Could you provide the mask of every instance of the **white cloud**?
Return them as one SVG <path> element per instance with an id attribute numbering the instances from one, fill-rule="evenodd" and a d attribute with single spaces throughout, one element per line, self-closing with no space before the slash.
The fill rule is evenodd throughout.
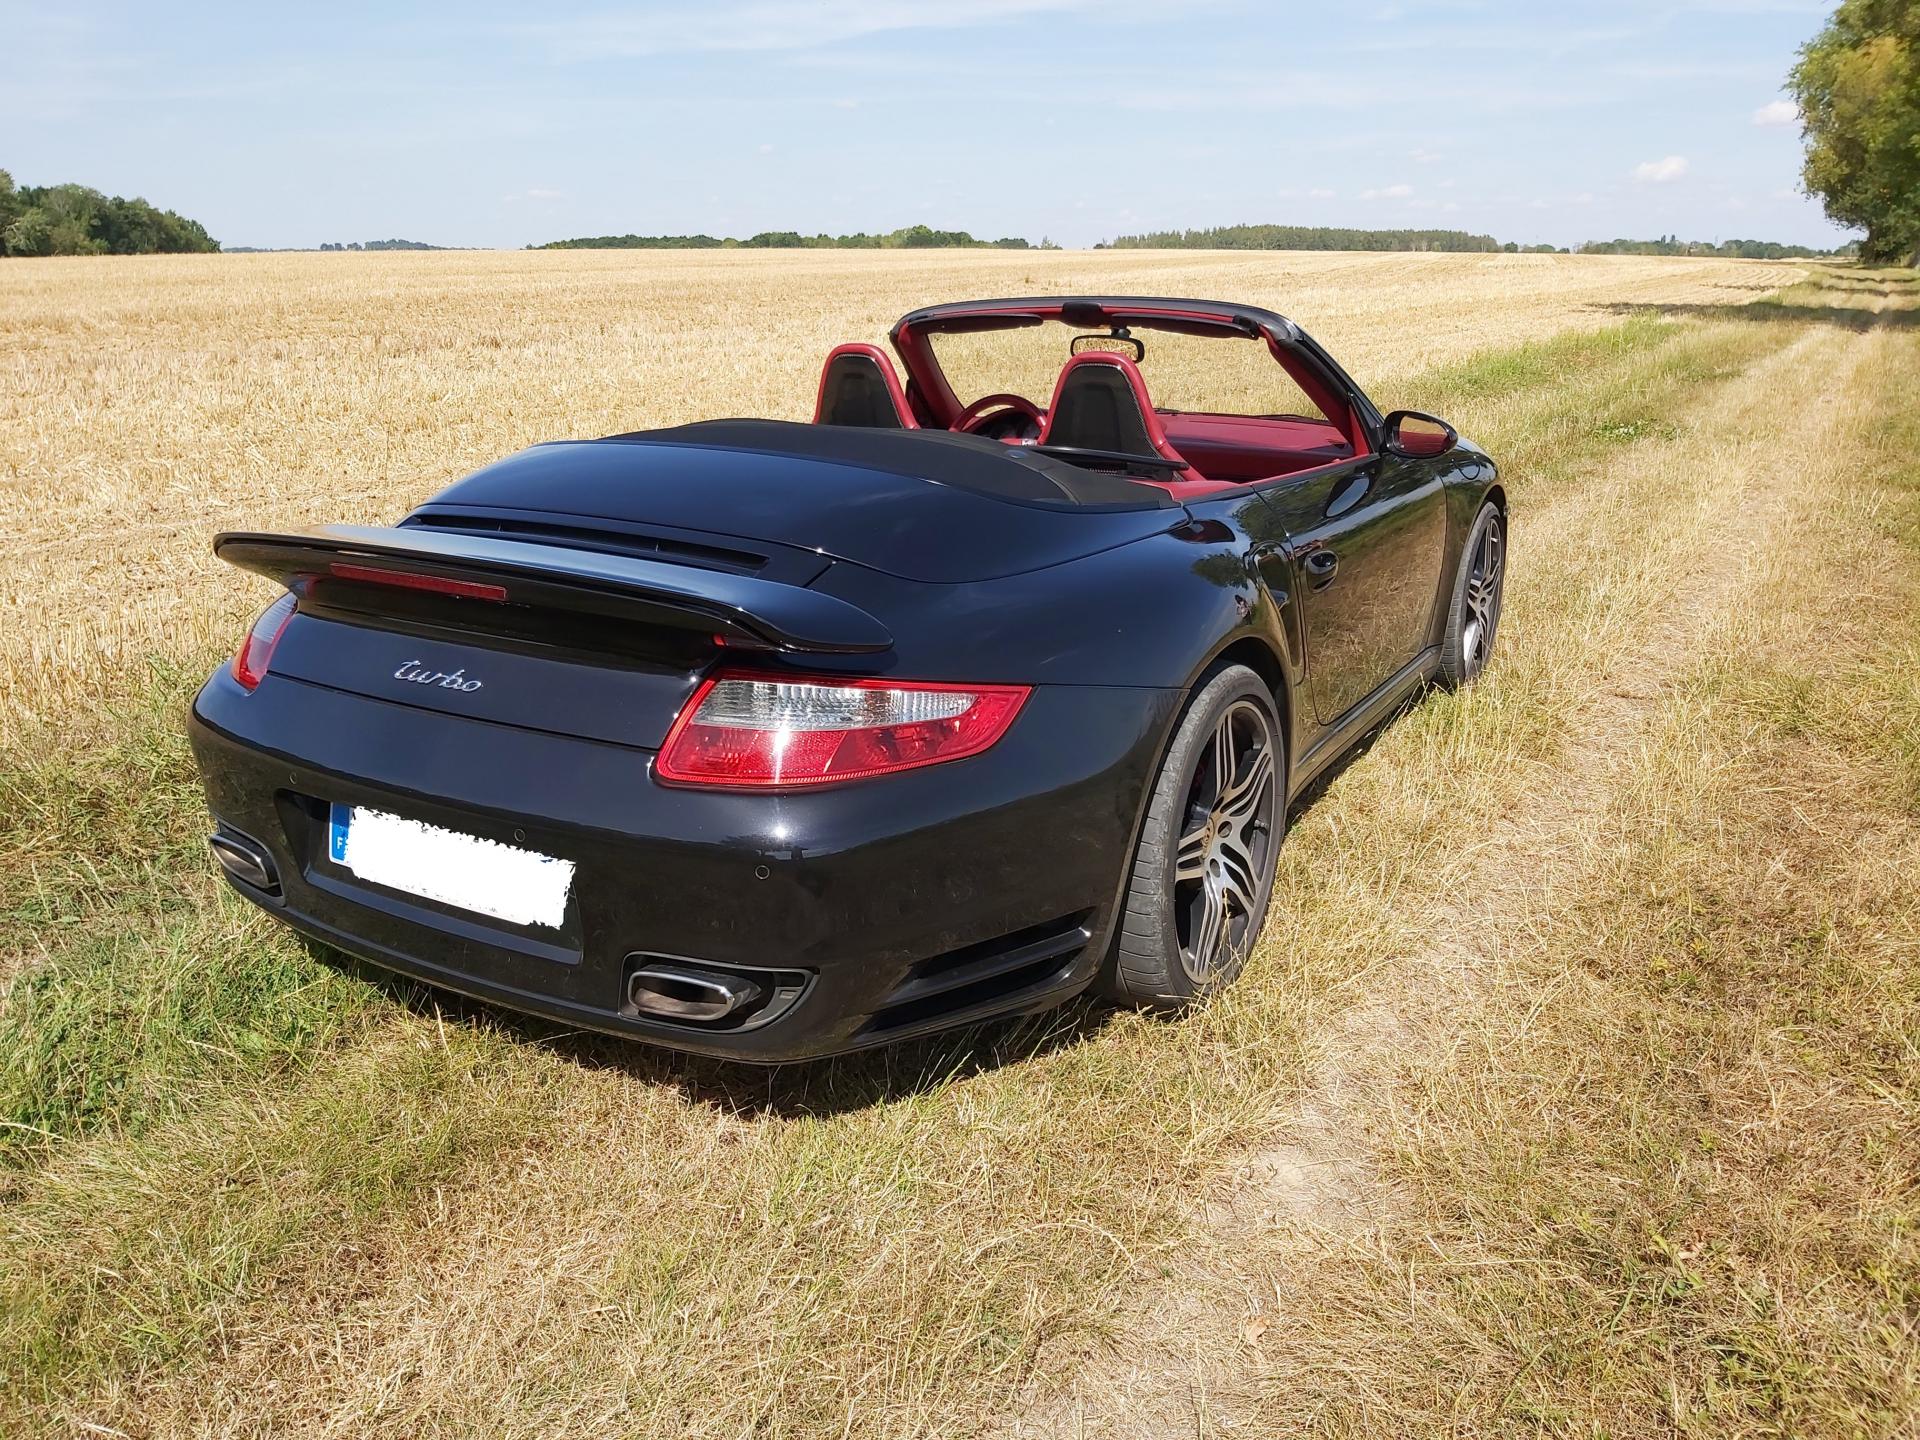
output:
<path id="1" fill-rule="evenodd" d="M 1366 200 L 1384 198 L 1406 198 L 1413 194 L 1412 186 L 1405 184 L 1396 184 L 1385 187 L 1371 188 L 1362 191 L 1359 198 Z"/>
<path id="2" fill-rule="evenodd" d="M 770 143 L 762 143 L 757 147 L 758 153 L 763 155 L 773 153 L 775 146 Z"/>
<path id="3" fill-rule="evenodd" d="M 1416 148 L 1408 153 L 1408 158 L 1417 163 L 1426 164 L 1442 158 L 1439 152 L 1423 148 Z"/>
<path id="4" fill-rule="evenodd" d="M 1672 155 L 1659 160 L 1644 162 L 1636 166 L 1632 173 L 1634 179 L 1644 183 L 1668 183 L 1679 179 L 1688 173 L 1689 163 L 1684 156 Z"/>
<path id="5" fill-rule="evenodd" d="M 1773 127 L 1788 126 L 1797 123 L 1800 117 L 1797 106 L 1793 101 L 1779 100 L 1755 109 L 1750 121 L 1756 127 Z"/>
<path id="6" fill-rule="evenodd" d="M 1322 199 L 1328 199 L 1335 198 L 1336 192 L 1330 189 L 1322 188 L 1313 188 L 1308 191 L 1309 198 Z"/>

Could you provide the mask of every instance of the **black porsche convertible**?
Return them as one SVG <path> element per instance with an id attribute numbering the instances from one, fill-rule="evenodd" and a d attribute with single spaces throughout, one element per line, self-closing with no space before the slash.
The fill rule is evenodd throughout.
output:
<path id="1" fill-rule="evenodd" d="M 1402 410 L 1383 415 L 1324 349 L 1283 316 L 1245 305 L 1176 299 L 1061 297 L 935 305 L 897 322 L 891 347 L 843 344 L 826 357 L 812 424 L 730 419 L 531 448 L 467 476 L 390 527 L 219 535 L 215 551 L 280 591 L 194 702 L 189 726 L 213 817 L 212 849 L 236 889 L 309 936 L 395 971 L 512 1008 L 687 1050 L 768 1062 L 820 1055 L 1053 1005 L 1092 986 L 1136 1006 L 1178 1009 L 1232 981 L 1263 928 L 1290 799 L 1421 685 L 1467 682 L 1485 665 L 1500 621 L 1507 511 L 1493 462 L 1437 418 Z"/>

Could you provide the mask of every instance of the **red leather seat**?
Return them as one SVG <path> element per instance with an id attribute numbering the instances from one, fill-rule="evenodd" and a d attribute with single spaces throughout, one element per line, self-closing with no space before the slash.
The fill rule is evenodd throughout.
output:
<path id="1" fill-rule="evenodd" d="M 817 396 L 814 423 L 892 429 L 919 429 L 889 358 L 877 345 L 850 342 L 831 349 L 824 365 Z"/>
<path id="2" fill-rule="evenodd" d="M 1131 358 L 1110 352 L 1088 351 L 1071 357 L 1061 369 L 1039 444 L 1156 457 L 1178 464 L 1178 470 L 1147 470 L 1135 477 L 1167 489 L 1178 498 L 1191 498 L 1236 487 L 1230 482 L 1212 481 L 1193 468 L 1171 443 L 1149 399 L 1144 379 Z"/>

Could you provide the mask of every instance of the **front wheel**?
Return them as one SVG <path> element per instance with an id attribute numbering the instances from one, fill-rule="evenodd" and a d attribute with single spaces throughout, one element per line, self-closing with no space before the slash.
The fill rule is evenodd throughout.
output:
<path id="1" fill-rule="evenodd" d="M 1451 689 L 1478 677 L 1488 661 L 1501 616 L 1505 571 L 1506 537 L 1504 516 L 1492 501 L 1485 502 L 1467 536 L 1456 577 L 1440 659 L 1439 680 Z"/>
<path id="2" fill-rule="evenodd" d="M 1271 694 L 1255 672 L 1238 665 L 1225 667 L 1203 682 L 1188 706 L 1155 784 L 1132 870 L 1104 989 L 1115 999 L 1147 1009 L 1180 1009 L 1225 986 L 1239 973 L 1265 922 L 1284 819 L 1285 747 Z"/>

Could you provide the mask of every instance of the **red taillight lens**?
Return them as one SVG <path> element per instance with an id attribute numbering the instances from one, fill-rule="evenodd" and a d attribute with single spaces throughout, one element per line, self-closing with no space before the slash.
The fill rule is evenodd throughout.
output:
<path id="1" fill-rule="evenodd" d="M 1031 691 L 1025 686 L 935 684 L 872 679 L 788 678 L 724 672 L 706 681 L 678 717 L 666 740 L 656 766 L 657 777 L 670 783 L 726 787 L 795 787 L 847 781 L 963 758 L 986 750 L 1006 732 Z"/>
<path id="2" fill-rule="evenodd" d="M 329 567 L 330 574 L 336 578 L 457 597 L 501 603 L 507 600 L 507 588 L 498 584 L 461 580 L 449 577 L 389 569 L 346 562 L 334 562 Z"/>
<path id="3" fill-rule="evenodd" d="M 295 611 L 295 597 L 290 591 L 272 603 L 256 620 L 243 640 L 233 662 L 233 674 L 237 681 L 248 691 L 256 689 L 267 673 L 272 653 Z"/>

